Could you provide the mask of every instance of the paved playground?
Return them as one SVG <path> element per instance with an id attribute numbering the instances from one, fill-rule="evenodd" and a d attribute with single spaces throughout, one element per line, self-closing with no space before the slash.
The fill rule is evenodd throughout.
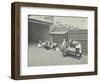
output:
<path id="1" fill-rule="evenodd" d="M 28 51 L 28 66 L 48 66 L 53 65 L 51 66 L 56 65 L 72 65 L 83 64 L 87 64 L 88 62 L 88 56 L 85 54 L 86 55 L 82 54 L 82 57 L 79 59 L 76 58 L 78 57 L 69 56 L 63 57 L 63 55 L 61 51 L 47 50 L 43 48 L 38 48 L 36 44 L 31 44 L 30 46 L 29 44 Z"/>

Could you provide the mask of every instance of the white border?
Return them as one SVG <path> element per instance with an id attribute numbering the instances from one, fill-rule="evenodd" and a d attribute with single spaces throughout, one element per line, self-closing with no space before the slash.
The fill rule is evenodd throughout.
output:
<path id="1" fill-rule="evenodd" d="M 21 42 L 20 47 L 20 75 L 31 75 L 46 74 L 61 73 L 66 73 L 81 72 L 85 72 L 94 71 L 94 11 L 77 10 L 65 9 L 54 9 L 46 8 L 26 7 L 21 7 L 20 12 L 21 10 L 20 14 L 21 16 L 20 21 L 21 19 L 20 26 L 20 44 Z M 28 55 L 28 14 L 43 15 L 48 15 L 63 16 L 69 16 L 84 17 L 88 17 L 88 64 L 80 65 L 65 65 L 53 66 L 49 66 L 33 67 L 28 67 L 28 57 L 27 59 Z"/>

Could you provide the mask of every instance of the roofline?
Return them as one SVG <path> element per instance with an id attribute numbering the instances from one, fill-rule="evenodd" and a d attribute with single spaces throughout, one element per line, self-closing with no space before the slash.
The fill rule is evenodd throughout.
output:
<path id="1" fill-rule="evenodd" d="M 39 20 L 28 18 L 28 21 L 31 22 L 43 24 L 47 25 L 51 25 L 52 23 Z"/>

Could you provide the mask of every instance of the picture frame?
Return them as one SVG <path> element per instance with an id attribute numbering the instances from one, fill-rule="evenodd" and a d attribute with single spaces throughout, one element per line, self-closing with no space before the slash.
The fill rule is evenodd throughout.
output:
<path id="1" fill-rule="evenodd" d="M 30 79 L 47 78 L 65 77 L 76 76 L 94 75 L 97 75 L 97 44 L 97 31 L 98 33 L 97 24 L 97 7 L 87 6 L 68 5 L 56 4 L 51 4 L 37 3 L 19 2 L 13 2 L 11 5 L 11 78 L 17 80 Z M 34 65 L 33 64 L 33 69 L 29 68 L 30 70 L 27 71 L 28 68 L 26 70 L 25 65 L 28 67 L 28 65 L 25 64 L 29 63 L 22 58 L 25 58 L 24 55 L 25 54 L 26 54 L 25 56 L 28 57 L 27 55 L 30 53 L 26 52 L 27 50 L 28 45 L 26 46 L 23 45 L 29 41 L 27 39 L 29 34 L 25 32 L 30 32 L 28 31 L 29 25 L 28 27 L 29 23 L 28 24 L 26 20 L 30 20 L 29 17 L 31 15 L 35 15 L 33 14 L 40 16 L 39 19 L 41 16 L 39 15 L 45 15 L 44 17 L 48 16 L 49 15 L 59 16 L 59 15 L 64 16 L 73 16 L 75 15 L 76 17 L 79 16 L 81 17 L 81 14 L 84 13 L 82 16 L 88 18 L 85 20 L 88 20 L 87 25 L 88 29 L 88 49 L 87 47 L 88 53 L 87 64 L 92 61 L 92 63 L 90 63 L 90 69 L 86 70 L 85 65 L 82 64 L 83 69 L 82 70 L 80 66 L 79 68 L 77 67 L 82 65 L 75 66 L 77 65 L 72 65 L 68 67 L 66 64 L 65 66 L 65 64 L 60 67 L 59 64 L 57 67 L 56 65 L 52 66 L 53 65 L 45 66 L 39 66 L 39 65 L 34 67 Z M 27 35 L 27 38 L 22 38 L 25 36 L 26 37 Z M 90 32 L 93 32 L 93 36 L 91 35 L 92 33 Z M 80 71 L 75 71 L 78 70 L 79 70 L 80 67 Z M 75 14 L 75 13 L 78 14 L 76 16 Z M 27 16 L 26 18 L 26 14 L 27 12 Z M 77 18 L 74 20 L 78 20 Z M 89 24 L 93 24 L 92 26 Z M 91 47 L 91 49 L 89 49 L 89 47 Z M 76 67 L 73 69 L 71 68 Z M 38 37 L 37 34 L 36 37 Z M 90 46 L 91 44 L 93 46 Z M 58 13 L 60 12 L 61 14 Z M 79 14 L 76 13 L 81 13 Z M 91 28 L 92 30 L 89 29 Z M 72 70 L 67 70 L 70 69 Z M 22 53 L 23 55 L 21 55 Z M 90 56 L 90 60 L 89 58 Z M 23 70 L 24 68 L 24 72 Z M 31 71 L 31 75 L 30 73 Z M 66 13 L 67 12 L 69 13 Z M 84 16 L 85 15 L 87 16 Z M 45 24 L 45 21 L 44 22 Z M 41 30 L 42 32 L 42 29 Z M 21 41 L 22 40 L 24 41 Z M 91 43 L 92 42 L 94 43 Z M 41 53 L 40 54 L 41 56 Z M 71 67 L 72 66 L 74 67 Z"/>

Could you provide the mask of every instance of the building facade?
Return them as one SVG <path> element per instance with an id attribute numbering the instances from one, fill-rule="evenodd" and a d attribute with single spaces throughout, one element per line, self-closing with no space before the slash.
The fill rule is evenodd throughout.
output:
<path id="1" fill-rule="evenodd" d="M 44 17 L 39 18 L 41 19 L 37 18 L 39 16 L 35 17 L 31 16 L 28 18 L 28 42 L 31 43 L 35 43 L 39 42 L 40 39 L 42 41 L 49 40 L 50 26 L 52 23 L 51 22 L 44 19 L 42 18 Z"/>
<path id="2" fill-rule="evenodd" d="M 77 40 L 81 42 L 82 48 L 82 52 L 83 54 L 87 54 L 88 52 L 88 31 L 85 29 L 71 29 L 69 30 L 65 27 L 60 27 L 62 28 L 56 27 L 55 30 L 51 31 L 50 34 L 50 40 L 53 41 L 54 41 L 60 44 L 62 43 L 63 39 L 66 39 L 67 41 L 70 40 Z"/>

